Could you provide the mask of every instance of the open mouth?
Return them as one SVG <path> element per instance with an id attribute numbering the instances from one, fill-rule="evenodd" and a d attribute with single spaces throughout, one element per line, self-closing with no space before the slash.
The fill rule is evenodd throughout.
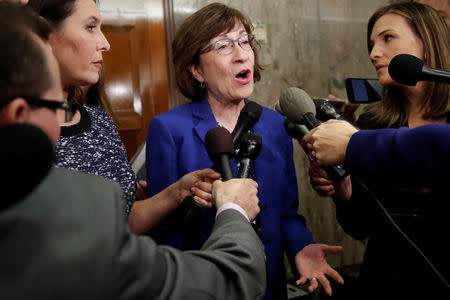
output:
<path id="1" fill-rule="evenodd" d="M 250 73 L 250 71 L 248 70 L 244 70 L 240 72 L 235 76 L 235 77 L 239 79 L 246 79 Z"/>

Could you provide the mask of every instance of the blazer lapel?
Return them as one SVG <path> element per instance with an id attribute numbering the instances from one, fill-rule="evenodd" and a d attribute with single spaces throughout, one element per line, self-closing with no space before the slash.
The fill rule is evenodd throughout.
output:
<path id="1" fill-rule="evenodd" d="M 205 140 L 205 136 L 208 131 L 212 128 L 218 126 L 218 124 L 207 101 L 205 96 L 202 101 L 198 102 L 192 102 L 192 111 L 193 117 L 198 120 L 197 124 L 194 126 L 194 130 L 204 145 Z"/>

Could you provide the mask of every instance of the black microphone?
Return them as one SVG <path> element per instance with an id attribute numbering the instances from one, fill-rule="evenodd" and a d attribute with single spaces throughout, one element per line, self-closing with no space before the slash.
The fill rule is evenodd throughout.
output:
<path id="1" fill-rule="evenodd" d="M 320 98 L 316 98 L 318 99 L 314 99 L 315 109 L 316 107 L 316 118 L 321 121 L 323 122 L 327 121 L 331 119 L 340 120 L 342 120 L 347 121 L 341 115 L 337 113 L 334 107 L 328 100 Z"/>
<path id="2" fill-rule="evenodd" d="M 239 147 L 239 151 L 237 155 L 237 159 L 240 163 L 237 178 L 250 178 L 251 168 L 252 170 L 254 162 L 259 155 L 262 145 L 262 137 L 256 133 L 250 132 L 246 132 L 240 139 Z M 259 218 L 255 218 L 251 223 L 252 227 L 260 238 L 262 241 L 262 233 L 261 226 Z"/>
<path id="3" fill-rule="evenodd" d="M 309 131 L 309 129 L 304 125 L 295 123 L 286 118 L 283 125 L 288 134 L 293 138 L 295 138 L 301 145 L 301 142 L 303 138 Z M 304 149 L 306 153 L 306 151 L 308 150 Z"/>
<path id="4" fill-rule="evenodd" d="M 3 141 L 0 150 L 0 163 L 2 171 L 5 175 L 0 182 L 0 190 L 2 193 L 2 199 L 0 202 L 0 210 L 4 209 L 18 202 L 32 192 L 41 182 L 51 169 L 53 156 L 53 146 L 48 136 L 40 129 L 34 126 L 24 123 L 18 123 L 0 128 L 0 140 Z"/>
<path id="5" fill-rule="evenodd" d="M 205 146 L 210 158 L 214 163 L 213 169 L 221 174 L 223 182 L 232 178 L 233 178 L 233 171 L 230 162 L 230 158 L 234 156 L 234 148 L 231 135 L 228 130 L 222 127 L 214 127 L 208 131 L 205 137 Z M 193 196 L 188 196 L 183 199 L 181 204 L 171 215 L 174 221 L 174 226 L 180 229 L 182 235 L 190 239 L 193 238 L 198 238 L 198 234 L 201 229 L 203 216 L 207 209 L 194 200 Z"/>
<path id="6" fill-rule="evenodd" d="M 239 116 L 235 127 L 231 134 L 233 138 L 232 140 L 234 145 L 238 145 L 242 135 L 252 129 L 254 125 L 258 122 L 260 117 L 262 113 L 262 106 L 252 101 L 248 101 L 242 109 Z"/>
<path id="7" fill-rule="evenodd" d="M 233 170 L 230 163 L 230 159 L 235 155 L 233 140 L 231 135 L 227 129 L 223 127 L 218 126 L 210 129 L 207 133 L 205 137 L 205 146 L 209 156 L 210 160 L 213 161 L 215 167 L 217 168 L 216 171 L 220 173 L 223 181 L 225 181 L 234 178 Z"/>
<path id="8" fill-rule="evenodd" d="M 246 132 L 242 137 L 239 144 L 239 151 L 237 155 L 237 160 L 240 162 L 237 177 L 240 178 L 250 178 L 250 172 L 253 167 L 254 162 L 258 156 L 260 152 L 262 145 L 262 137 L 256 133 L 250 132 Z"/>
<path id="9" fill-rule="evenodd" d="M 292 123 L 299 125 L 304 125 L 308 131 L 320 125 L 320 121 L 317 120 L 315 116 L 316 112 L 316 108 L 310 96 L 304 91 L 298 88 L 292 87 L 282 92 L 278 101 L 275 106 L 275 110 L 281 114 L 286 116 Z M 335 181 L 342 181 L 349 173 L 340 165 L 338 166 L 329 167 L 323 166 L 329 176 Z M 302 138 L 307 133 L 303 127 L 293 127 L 285 122 L 285 128 L 290 136 L 293 129 L 296 131 L 296 135 Z M 300 143 L 302 141 L 296 137 L 296 138 Z"/>
<path id="10" fill-rule="evenodd" d="M 399 54 L 392 59 L 389 65 L 388 70 L 389 74 L 393 80 L 404 85 L 415 86 L 418 81 L 426 81 L 443 82 L 450 85 L 450 72 L 448 71 L 437 69 L 424 65 L 424 62 L 420 59 L 412 55 L 406 54 Z"/>

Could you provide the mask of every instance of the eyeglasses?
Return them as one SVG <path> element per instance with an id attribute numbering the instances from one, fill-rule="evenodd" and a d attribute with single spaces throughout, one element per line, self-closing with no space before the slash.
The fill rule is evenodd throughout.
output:
<path id="1" fill-rule="evenodd" d="M 245 34 L 238 38 L 239 39 L 234 40 L 227 38 L 221 39 L 215 42 L 208 45 L 207 47 L 200 51 L 200 55 L 201 54 L 208 52 L 213 48 L 217 51 L 218 54 L 223 55 L 227 55 L 232 53 L 236 41 L 242 49 L 246 51 L 249 51 L 253 49 L 255 45 L 255 36 L 252 34 Z"/>
<path id="2" fill-rule="evenodd" d="M 28 97 L 23 97 L 28 104 L 36 106 L 45 107 L 52 109 L 61 109 L 65 111 L 65 122 L 70 122 L 72 119 L 76 111 L 76 108 L 72 102 L 63 101 L 49 100 L 34 97 L 30 97 L 26 96 Z"/>

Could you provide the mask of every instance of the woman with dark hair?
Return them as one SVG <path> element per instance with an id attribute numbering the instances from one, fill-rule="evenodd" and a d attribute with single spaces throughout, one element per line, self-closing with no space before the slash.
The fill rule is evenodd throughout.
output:
<path id="1" fill-rule="evenodd" d="M 111 118 L 105 111 L 98 93 L 100 75 L 102 67 L 102 53 L 109 50 L 110 46 L 101 30 L 102 19 L 95 0 L 30 0 L 28 4 L 52 25 L 54 31 L 50 34 L 49 42 L 60 66 L 61 74 L 61 79 L 65 93 L 66 100 L 74 103 L 77 109 L 75 114 L 70 122 L 61 121 L 61 135 L 56 146 L 55 157 L 55 166 L 67 168 L 103 176 L 119 183 L 123 189 L 126 200 L 126 214 L 131 228 L 134 233 L 142 233 L 149 230 L 171 211 L 178 207 L 186 196 L 190 195 L 193 186 L 196 194 L 195 200 L 206 207 L 211 206 L 211 183 L 205 180 L 216 180 L 220 175 L 211 170 L 201 170 L 187 175 L 156 196 L 144 201 L 135 201 L 137 189 L 136 177 L 127 159 L 125 148 Z M 91 90 L 87 92 L 87 98 L 79 91 L 82 86 L 90 86 Z M 73 93 L 78 90 L 78 94 Z"/>
<path id="2" fill-rule="evenodd" d="M 205 148 L 204 139 L 208 130 L 219 125 L 232 132 L 242 109 L 253 91 L 255 81 L 260 79 L 261 68 L 258 62 L 258 50 L 250 20 L 239 11 L 219 3 L 213 3 L 201 9 L 187 18 L 177 31 L 172 45 L 173 49 L 176 81 L 181 91 L 191 102 L 152 118 L 148 133 L 146 164 L 149 196 L 155 194 L 180 178 L 185 174 L 199 168 L 206 168 L 212 165 Z M 300 284 L 311 279 L 309 287 L 311 291 L 317 288 L 319 280 L 327 293 L 331 294 L 330 284 L 326 275 L 342 283 L 340 275 L 328 265 L 325 258 L 326 254 L 339 252 L 341 247 L 315 244 L 306 224 L 305 219 L 297 213 L 298 203 L 297 183 L 293 159 L 293 149 L 292 140 L 287 134 L 283 127 L 284 118 L 273 110 L 264 107 L 259 121 L 251 130 L 262 137 L 263 145 L 260 153 L 255 162 L 252 176 L 258 184 L 261 211 L 257 221 L 261 226 L 261 235 L 265 246 L 268 280 L 267 289 L 264 299 L 287 299 L 287 293 L 283 249 L 287 254 L 294 271 L 300 273 Z M 169 218 L 158 228 L 151 233 L 159 243 L 169 244 L 183 250 L 200 248 L 211 232 L 216 211 L 213 207 L 203 214 L 197 236 L 186 237 L 171 225 L 177 221 L 175 217 Z M 236 175 L 236 161 L 233 160 L 233 167 Z"/>
<path id="3" fill-rule="evenodd" d="M 441 244 L 442 233 L 441 228 L 448 228 L 447 217 L 450 195 L 447 187 L 432 187 L 422 182 L 413 181 L 407 184 L 373 176 L 361 179 L 379 200 L 386 210 L 385 212 L 374 198 L 363 186 L 361 181 L 349 176 L 342 182 L 336 183 L 329 180 L 324 170 L 316 163 L 312 163 L 310 171 L 312 185 L 319 194 L 326 196 L 332 196 L 336 204 L 337 217 L 346 232 L 358 239 L 369 238 L 360 277 L 362 290 L 397 296 L 403 298 L 425 296 L 430 299 L 432 295 L 442 295 L 449 292 L 448 285 L 450 274 L 446 249 Z M 403 85 L 396 82 L 389 76 L 388 67 L 391 59 L 398 54 L 408 54 L 413 55 L 424 61 L 425 65 L 439 69 L 450 70 L 450 30 L 437 11 L 429 6 L 412 2 L 405 2 L 388 5 L 377 10 L 368 21 L 367 41 L 369 56 L 376 70 L 379 80 L 383 87 L 382 101 L 368 106 L 366 110 L 359 118 L 357 124 L 361 129 L 394 128 L 405 126 L 412 128 L 431 123 L 450 123 L 450 86 L 442 83 L 420 81 L 414 86 Z M 393 224 L 392 219 L 422 252 L 418 251 Z"/>

